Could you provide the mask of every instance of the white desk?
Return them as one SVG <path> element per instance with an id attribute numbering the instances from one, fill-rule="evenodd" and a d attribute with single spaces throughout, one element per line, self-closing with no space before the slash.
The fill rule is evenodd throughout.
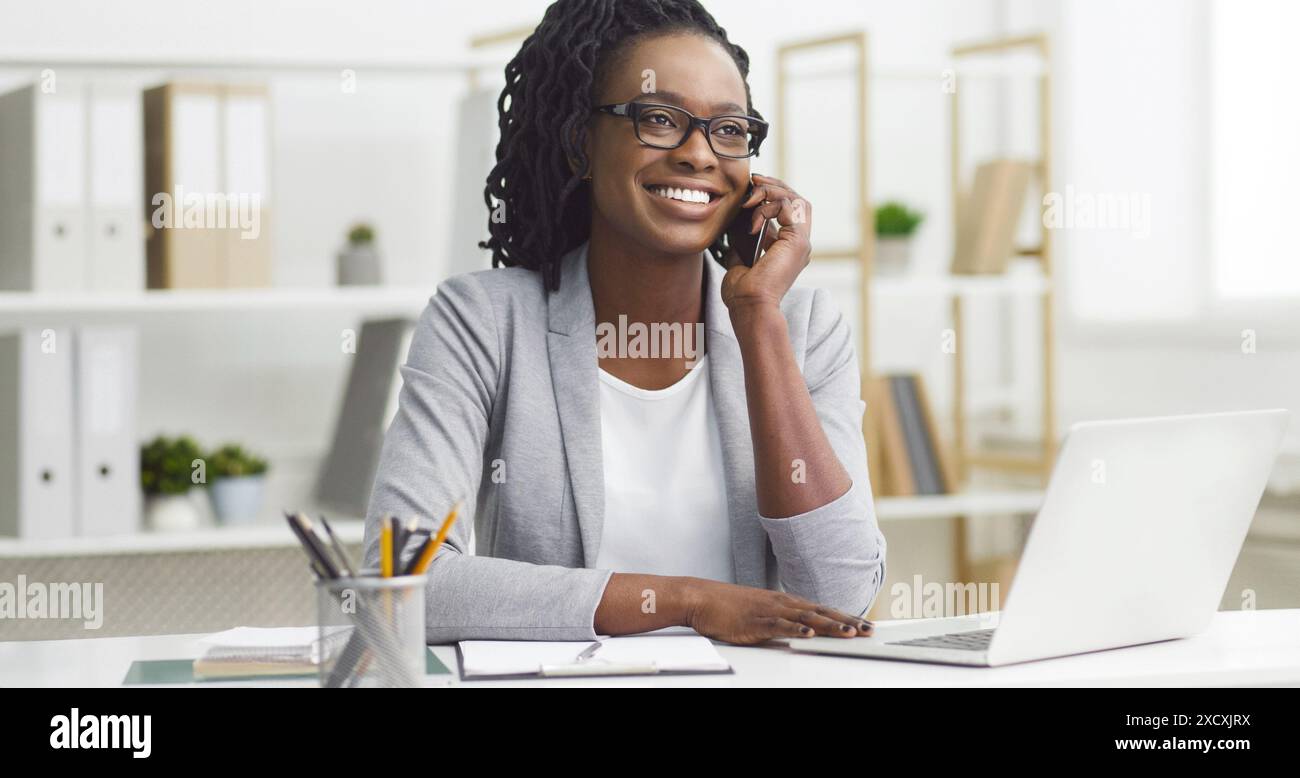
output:
<path id="1" fill-rule="evenodd" d="M 970 668 L 794 653 L 782 647 L 739 647 L 720 645 L 720 651 L 733 664 L 735 675 L 685 676 L 454 683 L 466 687 L 495 685 L 558 686 L 797 686 L 820 687 L 952 686 L 1181 686 L 1300 685 L 1300 609 L 1220 612 L 1207 632 L 1193 638 L 998 668 Z M 0 687 L 31 686 L 118 686 L 135 659 L 178 659 L 198 656 L 198 635 L 178 635 L 0 643 Z M 452 646 L 437 646 L 434 653 L 455 672 L 455 652 Z M 288 685 L 314 685 L 308 681 Z"/>

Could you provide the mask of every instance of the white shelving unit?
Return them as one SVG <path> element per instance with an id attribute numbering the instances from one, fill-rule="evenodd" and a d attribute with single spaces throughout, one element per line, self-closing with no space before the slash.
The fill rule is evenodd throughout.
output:
<path id="1" fill-rule="evenodd" d="M 876 499 L 877 518 L 883 521 L 945 519 L 962 516 L 1009 515 L 1035 514 L 1041 506 L 1045 493 L 1041 490 L 1020 490 L 1001 491 L 968 491 L 950 494 L 904 497 L 884 497 Z"/>
<path id="2" fill-rule="evenodd" d="M 147 290 L 109 293 L 79 292 L 0 292 L 0 321 L 43 314 L 71 317 L 110 314 L 141 316 L 163 313 L 210 313 L 217 312 L 250 313 L 265 312 L 279 315 L 313 311 L 336 311 L 368 315 L 416 315 L 422 310 L 431 295 L 427 289 L 389 286 L 359 287 Z"/>
<path id="3" fill-rule="evenodd" d="M 285 547 L 298 547 L 298 541 L 282 521 L 277 524 L 195 529 L 187 532 L 154 533 L 148 532 L 101 537 L 79 537 L 41 540 L 0 538 L 0 559 L 15 558 L 112 556 L 138 554 L 176 553 Z M 365 523 L 359 519 L 347 520 L 331 520 L 330 524 L 341 542 L 348 544 L 361 544 Z"/>
<path id="4" fill-rule="evenodd" d="M 981 276 L 967 275 L 944 275 L 929 273 L 913 273 L 897 276 L 876 276 L 872 278 L 870 293 L 873 300 L 898 297 L 961 298 L 1019 297 L 1036 299 L 1048 290 L 1051 284 L 1036 268 L 1013 262 L 1013 267 L 1006 274 Z M 856 290 L 859 270 L 848 263 L 832 261 L 818 262 L 814 255 L 814 261 L 803 273 L 801 280 L 827 286 L 838 286 Z"/>
<path id="5" fill-rule="evenodd" d="M 39 540 L 0 539 L 0 559 L 51 557 L 81 557 L 217 551 L 221 550 L 293 547 L 298 542 L 282 523 L 245 526 L 206 528 L 185 532 L 158 533 L 150 532 L 104 537 L 81 537 Z M 1035 514 L 1042 504 L 1044 492 L 1035 490 L 996 491 L 991 490 L 929 496 L 877 498 L 876 503 L 877 517 L 882 521 L 921 521 L 966 516 Z M 362 543 L 365 523 L 360 519 L 331 519 L 331 526 L 344 544 Z"/>
<path id="6" fill-rule="evenodd" d="M 224 311 L 237 312 L 347 311 L 363 314 L 409 314 L 421 311 L 431 294 L 424 288 L 378 286 L 364 287 L 209 289 L 144 290 L 128 292 L 38 292 L 0 291 L 0 319 L 41 314 L 67 315 L 120 314 L 138 315 L 184 312 L 207 313 Z M 909 276 L 875 279 L 871 295 L 880 297 L 935 296 L 949 297 L 1012 296 L 1036 296 L 1045 291 L 1048 281 L 1025 274 L 1021 276 L 960 277 L 956 276 Z M 833 282 L 833 275 L 819 268 L 811 274 Z"/>

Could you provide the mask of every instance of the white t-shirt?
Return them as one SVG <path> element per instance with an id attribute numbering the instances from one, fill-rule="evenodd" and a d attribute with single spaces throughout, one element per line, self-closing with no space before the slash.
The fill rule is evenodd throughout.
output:
<path id="1" fill-rule="evenodd" d="M 657 391 L 638 388 L 600 370 L 600 406 L 605 494 L 605 513 L 601 542 L 595 567 L 620 572 L 699 577 L 734 583 L 731 543 L 721 446 L 708 376 L 706 354 L 688 374 L 671 386 Z"/>

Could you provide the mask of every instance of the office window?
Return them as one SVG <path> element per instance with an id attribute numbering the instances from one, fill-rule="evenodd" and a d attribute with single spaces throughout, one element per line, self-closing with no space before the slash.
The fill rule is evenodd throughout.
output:
<path id="1" fill-rule="evenodd" d="M 1180 326 L 1202 314 L 1208 265 L 1206 176 L 1207 110 L 1205 28 L 1207 14 L 1204 0 L 1069 0 L 1063 4 L 1056 83 L 1058 164 L 1053 184 L 1061 196 L 1062 221 L 1054 232 L 1071 313 L 1079 322 L 1103 324 L 1161 321 Z"/>

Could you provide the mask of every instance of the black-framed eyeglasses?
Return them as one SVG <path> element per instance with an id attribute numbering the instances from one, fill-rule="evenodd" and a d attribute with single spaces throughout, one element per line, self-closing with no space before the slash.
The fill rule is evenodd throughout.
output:
<path id="1" fill-rule="evenodd" d="M 632 121 L 637 139 L 645 145 L 662 149 L 674 149 L 684 145 L 694 127 L 701 129 L 714 153 L 720 157 L 743 159 L 756 155 L 768 129 L 768 123 L 756 117 L 739 114 L 731 114 L 708 117 L 698 117 L 679 107 L 663 104 L 633 101 L 599 106 L 594 110 L 612 115 L 627 117 Z"/>

